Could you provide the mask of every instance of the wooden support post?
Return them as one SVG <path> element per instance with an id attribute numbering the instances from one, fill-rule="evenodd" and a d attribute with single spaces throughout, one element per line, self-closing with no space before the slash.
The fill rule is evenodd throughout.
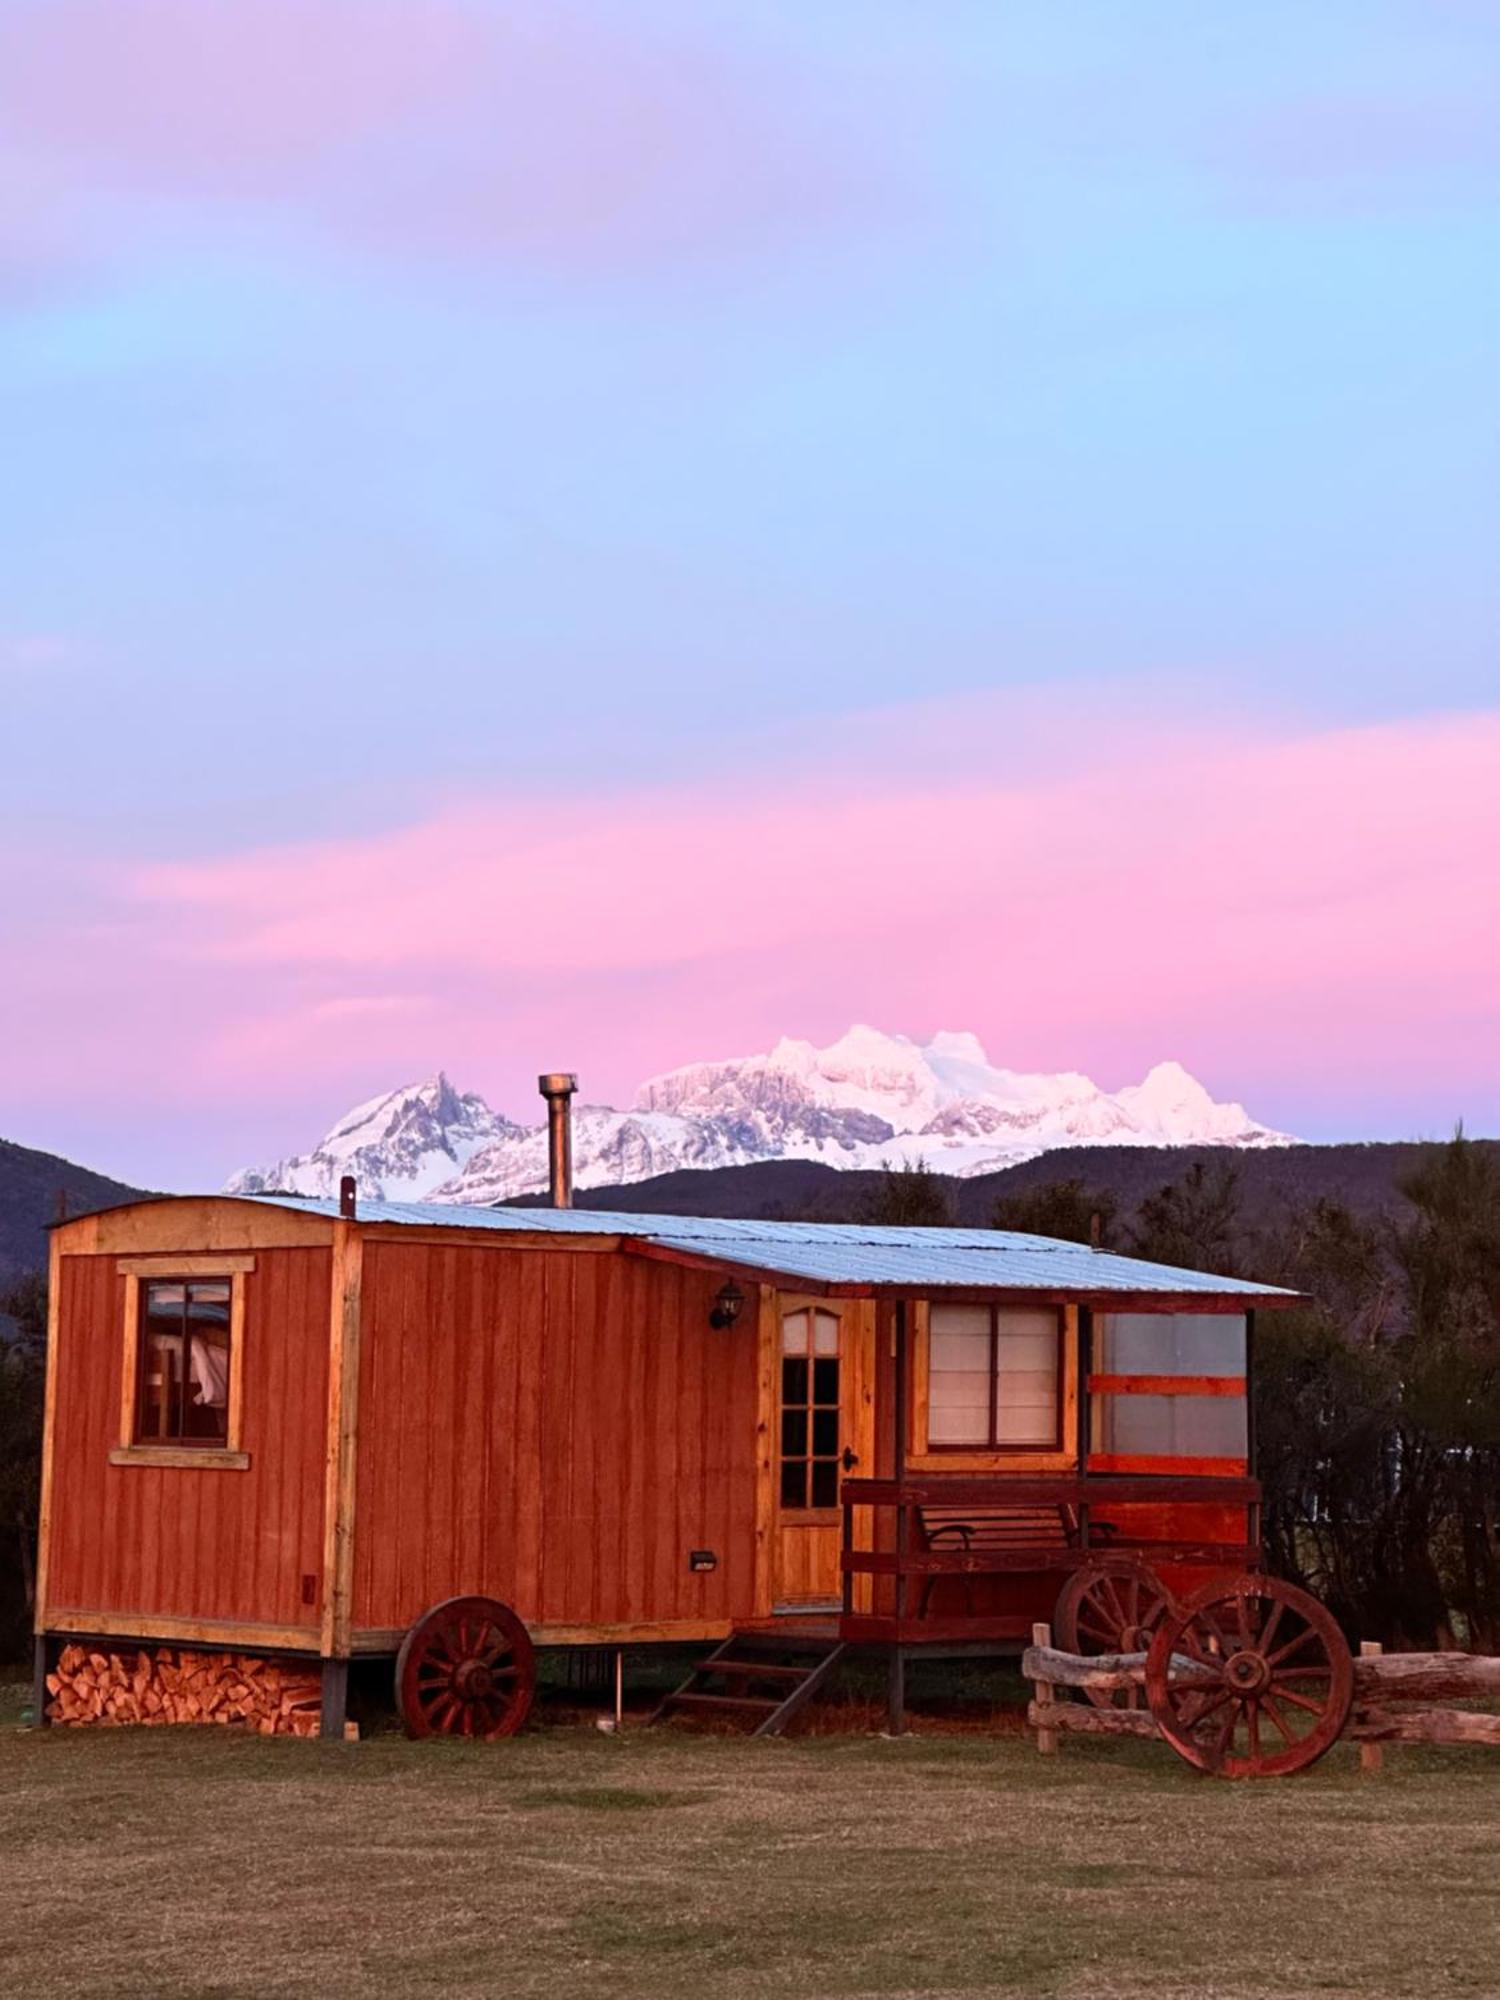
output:
<path id="1" fill-rule="evenodd" d="M 894 1736 L 903 1736 L 905 1727 L 905 1663 L 903 1647 L 898 1643 L 891 1645 L 888 1662 L 888 1733 Z"/>
<path id="2" fill-rule="evenodd" d="M 1037 1679 L 1034 1683 L 1036 1710 L 1045 1712 L 1055 1705 L 1056 1699 L 1053 1683 Z M 1057 1730 L 1039 1722 L 1036 1733 L 1038 1751 L 1042 1754 L 1056 1754 L 1058 1747 Z M 1051 1624 L 1039 1621 L 1032 1626 L 1033 1646 L 1040 1649 L 1050 1649 L 1052 1642 Z"/>
<path id="3" fill-rule="evenodd" d="M 344 1740 L 347 1709 L 348 1658 L 323 1659 L 321 1667 L 321 1701 L 319 1735 L 322 1739 Z"/>
<path id="4" fill-rule="evenodd" d="M 1359 1752 L 1361 1774 L 1376 1774 L 1383 1768 L 1383 1750 L 1380 1744 L 1375 1742 L 1361 1742 Z M 1384 1651 L 1380 1642 L 1360 1641 L 1360 1657 L 1364 1659 L 1380 1657 Z"/>
<path id="5" fill-rule="evenodd" d="M 48 1712 L 50 1696 L 46 1683 L 51 1667 L 52 1643 L 45 1633 L 37 1633 L 34 1637 L 32 1710 L 34 1727 L 50 1727 Z"/>

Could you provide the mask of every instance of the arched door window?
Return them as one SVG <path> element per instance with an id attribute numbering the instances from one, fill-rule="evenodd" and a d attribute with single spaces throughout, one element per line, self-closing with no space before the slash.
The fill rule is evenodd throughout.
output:
<path id="1" fill-rule="evenodd" d="M 833 1510 L 838 1504 L 840 1437 L 840 1326 L 837 1314 L 808 1306 L 785 1314 L 782 1321 L 780 1502 L 784 1510 Z"/>

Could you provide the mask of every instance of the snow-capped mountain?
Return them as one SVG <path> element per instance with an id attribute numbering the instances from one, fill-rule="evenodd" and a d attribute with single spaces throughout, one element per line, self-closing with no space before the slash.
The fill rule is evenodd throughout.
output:
<path id="1" fill-rule="evenodd" d="M 491 1109 L 478 1094 L 459 1094 L 442 1072 L 427 1081 L 393 1091 L 351 1110 L 312 1151 L 282 1160 L 263 1170 L 243 1169 L 226 1184 L 225 1193 L 248 1194 L 271 1190 L 312 1195 L 337 1195 L 340 1177 L 352 1173 L 371 1196 L 393 1200 L 423 1200 L 464 1168 L 479 1151 L 528 1134 Z"/>
<path id="2" fill-rule="evenodd" d="M 941 1033 L 926 1045 L 859 1025 L 827 1048 L 785 1039 L 764 1055 L 689 1065 L 646 1081 L 629 1110 L 582 1104 L 574 1114 L 575 1177 L 580 1188 L 642 1180 L 680 1168 L 710 1168 L 781 1158 L 809 1158 L 842 1168 L 872 1168 L 921 1156 L 937 1171 L 966 1176 L 993 1170 L 1053 1149 L 1093 1144 L 1271 1146 L 1297 1143 L 1251 1119 L 1239 1103 L 1219 1104 L 1180 1064 L 1161 1062 L 1140 1083 L 1108 1093 L 1079 1073 L 1030 1074 L 994 1067 L 972 1033 Z M 459 1095 L 441 1075 L 358 1107 L 315 1150 L 233 1178 L 225 1191 L 335 1193 L 340 1175 L 353 1172 L 368 1196 L 484 1204 L 546 1187 L 548 1142 L 542 1121 L 523 1127 L 493 1112 L 478 1095 Z"/>

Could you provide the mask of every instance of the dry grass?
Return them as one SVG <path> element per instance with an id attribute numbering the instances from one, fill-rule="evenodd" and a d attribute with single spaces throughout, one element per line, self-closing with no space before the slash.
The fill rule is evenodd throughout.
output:
<path id="1" fill-rule="evenodd" d="M 380 1736 L 352 1746 L 235 1738 L 216 1731 L 32 1732 L 1 1724 L 0 1779 L 7 1811 L 0 1903 L 0 1985 L 6 1993 L 45 1996 L 503 1996 L 1020 1995 L 1095 1999 L 1500 1994 L 1500 1764 L 1491 1753 L 1391 1752 L 1383 1777 L 1362 1781 L 1345 1749 L 1303 1779 L 1245 1788 L 1198 1779 L 1156 1746 L 1070 1742 L 1050 1761 L 1013 1736 L 916 1735 L 900 1743 L 832 1734 L 761 1744 L 661 1730 L 608 1738 L 587 1725 L 544 1729 L 494 1749 Z"/>

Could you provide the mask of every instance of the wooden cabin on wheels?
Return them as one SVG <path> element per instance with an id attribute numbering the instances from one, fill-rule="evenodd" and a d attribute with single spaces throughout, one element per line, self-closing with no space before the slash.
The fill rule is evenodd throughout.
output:
<path id="1" fill-rule="evenodd" d="M 232 1714 L 274 1731 L 285 1719 L 255 1708 L 256 1675 L 314 1690 L 288 1709 L 304 1733 L 342 1734 L 349 1662 L 377 1655 L 396 1662 L 398 1708 L 412 1733 L 509 1734 L 529 1709 L 538 1648 L 714 1644 L 669 1709 L 725 1715 L 771 1733 L 818 1691 L 848 1646 L 885 1650 L 894 1724 L 900 1727 L 903 1663 L 913 1649 L 1015 1651 L 1042 1618 L 1079 1651 L 1128 1650 L 1147 1634 L 1167 1595 L 1260 1560 L 1249 1397 L 1253 1314 L 1295 1295 L 1027 1235 L 359 1201 L 350 1182 L 339 1200 L 274 1196 L 147 1199 L 54 1228 L 37 1620 L 39 1702 L 56 1720 Z"/>

